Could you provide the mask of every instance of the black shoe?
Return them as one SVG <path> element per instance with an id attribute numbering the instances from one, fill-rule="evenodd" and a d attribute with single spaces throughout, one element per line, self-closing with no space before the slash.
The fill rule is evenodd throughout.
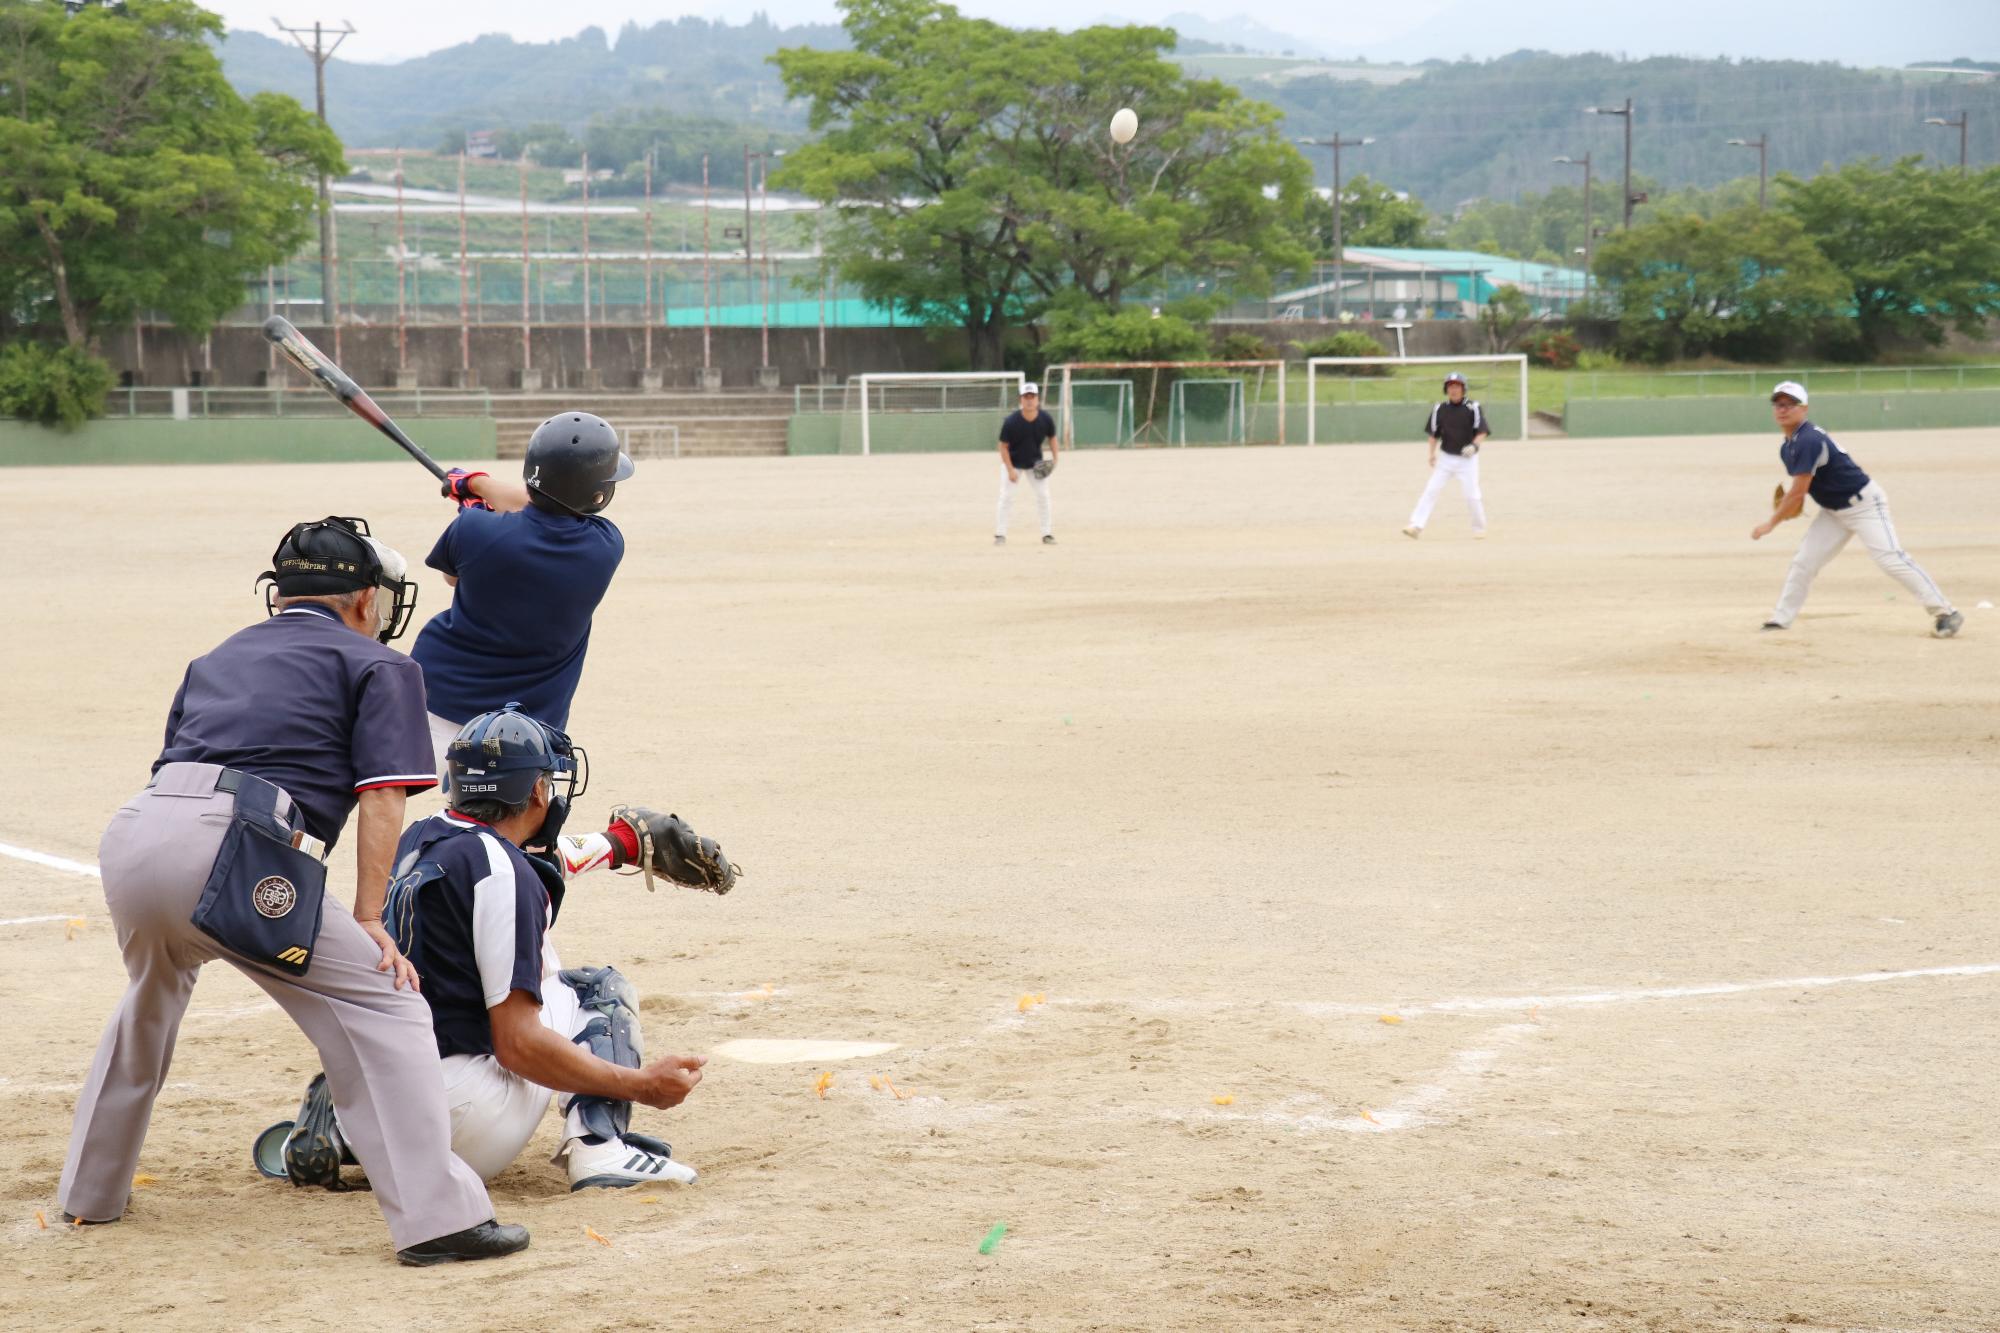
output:
<path id="1" fill-rule="evenodd" d="M 996 535 L 994 538 L 994 545 L 998 546 L 1005 545 L 1006 541 L 1005 537 L 1001 535 Z"/>
<path id="2" fill-rule="evenodd" d="M 1785 625 L 1775 621 L 1767 621 L 1762 624 L 1761 631 L 1782 631 L 1787 628 Z"/>
<path id="3" fill-rule="evenodd" d="M 1963 622 L 1962 612 L 1952 611 L 1936 617 L 1933 634 L 1936 638 L 1947 638 L 1955 636 Z"/>
<path id="4" fill-rule="evenodd" d="M 1056 544 L 1056 540 L 1052 534 L 1042 536 L 1042 543 L 1046 545 L 1052 545 Z"/>
<path id="5" fill-rule="evenodd" d="M 121 1220 L 120 1218 L 98 1219 L 82 1219 L 64 1210 L 61 1215 L 63 1222 L 68 1225 L 81 1226 L 92 1226 L 113 1224 Z"/>
<path id="6" fill-rule="evenodd" d="M 496 1258 L 516 1253 L 528 1247 L 531 1238 L 525 1227 L 488 1220 L 473 1227 L 400 1250 L 397 1257 L 401 1263 L 411 1266 L 428 1266 L 445 1263 Z"/>

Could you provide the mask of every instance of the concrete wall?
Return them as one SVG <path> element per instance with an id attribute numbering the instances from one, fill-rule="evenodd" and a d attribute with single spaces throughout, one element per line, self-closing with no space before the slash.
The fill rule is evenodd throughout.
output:
<path id="1" fill-rule="evenodd" d="M 319 420 L 99 420 L 72 432 L 0 419 L 0 467 L 87 464 L 206 464 L 240 462 L 380 461 L 402 457 L 394 445 L 357 419 Z M 454 460 L 493 459 L 496 455 L 495 423 L 490 419 L 434 418 L 425 420 L 424 443 L 438 457 Z"/>
<path id="2" fill-rule="evenodd" d="M 1754 395 L 1700 398 L 1624 398 L 1572 399 L 1565 404 L 1564 425 L 1571 437 L 1663 436 L 1707 434 L 1776 433 L 1768 404 Z M 1816 392 L 1810 406 L 1812 419 L 1838 436 L 1842 431 L 1992 426 L 2000 425 L 2000 390 L 1964 390 L 1881 393 Z"/>

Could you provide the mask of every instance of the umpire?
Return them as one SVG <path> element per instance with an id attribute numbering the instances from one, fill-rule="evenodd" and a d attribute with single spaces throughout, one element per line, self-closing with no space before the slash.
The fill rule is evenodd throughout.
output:
<path id="1" fill-rule="evenodd" d="M 529 1244 L 524 1228 L 498 1225 L 480 1179 L 455 1156 L 428 1009 L 413 973 L 380 923 L 383 902 L 408 791 L 435 785 L 420 667 L 384 645 L 405 629 L 415 601 L 402 556 L 370 537 L 362 520 L 333 518 L 292 527 L 275 552 L 265 620 L 238 632 L 189 666 L 172 706 L 152 781 L 115 814 L 99 847 L 103 889 L 130 978 L 80 1094 L 59 1193 L 66 1222 L 113 1223 L 124 1212 L 146 1130 L 198 972 L 206 962 L 222 958 L 266 991 L 307 1034 L 322 1058 L 342 1134 L 367 1173 L 403 1263 L 421 1265 L 508 1255 Z M 354 913 L 324 893 L 324 856 L 358 803 L 360 809 Z"/>

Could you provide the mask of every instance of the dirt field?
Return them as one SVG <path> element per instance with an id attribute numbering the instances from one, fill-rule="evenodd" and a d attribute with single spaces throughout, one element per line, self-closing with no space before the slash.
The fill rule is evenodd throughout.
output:
<path id="1" fill-rule="evenodd" d="M 1951 643 L 1855 548 L 1830 567 L 1791 633 L 1759 635 L 1802 524 L 1750 543 L 1777 472 L 1771 439 L 1497 443 L 1485 457 L 1493 539 L 1473 544 L 1454 489 L 1421 543 L 1396 534 L 1423 479 L 1422 446 L 1082 454 L 1055 476 L 1060 546 L 1040 547 L 1026 495 L 1008 548 L 990 546 L 993 459 L 956 456 L 650 463 L 615 504 L 631 552 L 599 622 L 572 730 L 594 759 L 587 815 L 624 800 L 672 807 L 721 838 L 749 875 L 724 901 L 606 877 L 579 884 L 558 935 L 567 962 L 619 962 L 644 993 L 649 1047 L 706 1050 L 739 1036 L 899 1042 L 893 1054 L 838 1066 L 715 1063 L 681 1112 L 637 1114 L 704 1174 L 692 1189 L 570 1196 L 549 1155 L 557 1120 L 492 1190 L 499 1215 L 535 1232 L 526 1256 L 462 1269 L 401 1270 L 367 1195 L 296 1191 L 255 1177 L 247 1146 L 318 1068 L 309 1045 L 252 986 L 219 965 L 197 987 L 124 1224 L 85 1232 L 54 1226 L 55 1190 L 77 1083 L 124 979 L 96 883 L 83 874 L 0 855 L 0 1320 L 6 1328 L 684 1328 L 1977 1330 L 2000 1329 L 2000 921 L 1994 913 L 2000 704 L 2000 556 L 2000 431 L 1851 437 L 1892 498 L 1904 541 L 1967 613 Z M 356 512 L 419 561 L 446 515 L 410 465 L 3 472 L 10 806 L 0 843 L 89 863 L 107 815 L 144 780 L 183 663 L 261 612 L 250 585 L 291 520 Z"/>

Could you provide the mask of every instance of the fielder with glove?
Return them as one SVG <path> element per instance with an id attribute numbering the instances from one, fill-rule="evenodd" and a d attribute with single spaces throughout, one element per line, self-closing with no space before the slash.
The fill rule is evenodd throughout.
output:
<path id="1" fill-rule="evenodd" d="M 998 450 L 1004 470 L 996 514 L 995 545 L 1005 545 L 1014 492 L 1018 489 L 1023 473 L 1027 473 L 1034 491 L 1045 545 L 1055 545 L 1049 478 L 1061 449 L 1055 422 L 1041 407 L 1037 384 L 1030 382 L 1022 384 L 1019 409 L 1005 418 L 999 431 Z M 1045 441 L 1051 453 L 1043 455 Z"/>
<path id="2" fill-rule="evenodd" d="M 720 894 L 730 891 L 740 873 L 712 839 L 700 837 L 679 817 L 636 807 L 617 807 L 604 831 L 575 836 L 561 831 L 573 801 L 587 785 L 587 757 L 560 732 L 514 710 L 482 714 L 466 724 L 447 751 L 449 809 L 412 824 L 399 841 L 383 922 L 423 980 L 450 1111 L 452 1152 L 486 1180 L 511 1164 L 532 1139 L 553 1096 L 566 1119 L 561 1150 L 571 1190 L 697 1179 L 666 1142 L 630 1129 L 633 1102 L 664 1110 L 679 1104 L 702 1080 L 703 1057 L 688 1054 L 644 1061 L 636 991 L 614 966 L 562 968 L 549 938 L 571 879 L 592 869 L 621 869 Z M 313 1080 L 295 1121 L 273 1125 L 258 1141 L 254 1155 L 264 1174 L 341 1189 L 341 1165 L 352 1161 L 321 1078 Z"/>

